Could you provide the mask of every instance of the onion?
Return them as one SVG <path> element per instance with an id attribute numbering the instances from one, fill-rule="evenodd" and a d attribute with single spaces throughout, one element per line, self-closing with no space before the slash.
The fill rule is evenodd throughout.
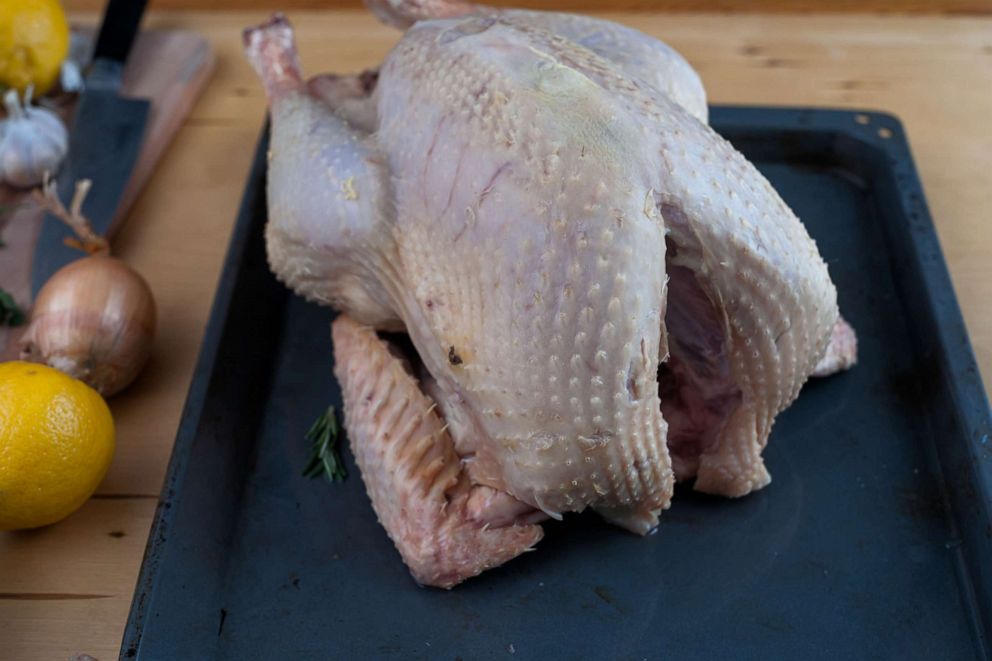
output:
<path id="1" fill-rule="evenodd" d="M 58 201 L 52 182 L 46 180 L 42 194 L 38 196 L 40 203 L 74 229 L 80 239 L 67 242 L 91 254 L 61 268 L 42 287 L 31 313 L 30 324 L 20 343 L 22 359 L 44 363 L 85 382 L 105 396 L 113 395 L 131 383 L 145 364 L 150 354 L 156 323 L 156 310 L 151 290 L 143 277 L 123 262 L 110 256 L 107 241 L 94 233 L 79 211 L 89 185 L 88 180 L 79 184 L 69 212 Z"/>
<path id="2" fill-rule="evenodd" d="M 132 382 L 149 358 L 156 321 L 156 312 L 150 288 L 139 274 L 121 261 L 106 255 L 94 255 L 72 262 L 55 273 L 40 291 L 31 314 L 31 322 L 21 342 L 22 359 L 45 363 L 85 382 L 105 396 L 113 395 Z"/>

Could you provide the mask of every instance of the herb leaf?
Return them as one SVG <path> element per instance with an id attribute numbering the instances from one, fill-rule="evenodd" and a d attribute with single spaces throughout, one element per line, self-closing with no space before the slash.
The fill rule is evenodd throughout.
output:
<path id="1" fill-rule="evenodd" d="M 323 475 L 329 482 L 343 481 L 347 476 L 347 471 L 341 458 L 337 444 L 339 431 L 335 407 L 329 406 L 326 410 L 313 424 L 305 437 L 311 444 L 311 457 L 302 474 L 306 477 L 313 478 Z"/>
<path id="2" fill-rule="evenodd" d="M 0 215 L 14 212 L 23 209 L 28 208 L 30 205 L 26 203 L 18 203 L 14 204 L 0 204 Z"/>
<path id="3" fill-rule="evenodd" d="M 0 325 L 15 326 L 19 326 L 25 322 L 25 315 L 14 300 L 11 294 L 0 288 Z"/>

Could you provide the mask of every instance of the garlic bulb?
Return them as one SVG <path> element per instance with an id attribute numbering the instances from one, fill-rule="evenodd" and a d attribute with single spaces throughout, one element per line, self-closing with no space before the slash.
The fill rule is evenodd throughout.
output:
<path id="1" fill-rule="evenodd" d="M 0 121 L 0 181 L 15 187 L 31 188 L 41 183 L 45 172 L 55 172 L 68 151 L 68 134 L 65 126 L 56 113 L 44 108 L 31 106 L 31 91 L 29 87 L 22 106 L 15 89 L 8 90 L 4 95 L 7 117 Z"/>
<path id="2" fill-rule="evenodd" d="M 147 283 L 138 273 L 119 260 L 107 255 L 97 254 L 72 262 L 55 273 L 41 289 L 32 311 L 30 325 L 21 342 L 21 359 L 45 363 L 87 383 L 103 395 L 110 396 L 127 386 L 139 373 L 149 356 L 156 324 L 154 299 Z"/>

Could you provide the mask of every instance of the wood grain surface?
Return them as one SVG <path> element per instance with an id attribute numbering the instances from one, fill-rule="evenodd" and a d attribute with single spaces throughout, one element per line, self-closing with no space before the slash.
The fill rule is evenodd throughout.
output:
<path id="1" fill-rule="evenodd" d="M 108 238 L 113 237 L 171 141 L 207 82 L 213 67 L 214 59 L 209 43 L 198 34 L 179 30 L 144 30 L 138 35 L 123 74 L 121 94 L 149 100 L 151 105 L 141 150 L 118 206 L 118 210 L 107 234 Z M 17 210 L 0 218 L 0 231 L 8 247 L 0 261 L 0 283 L 22 309 L 27 310 L 31 303 L 31 271 L 36 244 L 46 213 L 37 205 L 32 203 L 28 192 L 0 185 L 0 204 L 14 205 Z M 18 327 L 0 327 L 0 360 L 14 359 L 20 354 L 19 339 L 27 329 L 26 324 Z M 69 102 L 59 110 L 69 126 L 74 103 Z M 102 184 L 98 178 L 93 183 L 97 188 Z"/>
<path id="2" fill-rule="evenodd" d="M 518 6 L 525 5 L 529 8 L 560 11 L 629 11 L 650 12 L 673 11 L 696 12 L 764 12 L 800 13 L 816 12 L 837 13 L 867 13 L 984 14 L 992 13 L 992 0 L 533 0 L 523 3 L 518 0 L 491 0 L 486 3 L 495 6 Z M 160 10 L 321 10 L 353 9 L 362 6 L 362 0 L 150 0 L 150 8 Z M 75 10 L 98 10 L 104 6 L 106 0 L 62 0 L 65 7 Z"/>
<path id="3" fill-rule="evenodd" d="M 62 659 L 83 651 L 106 661 L 117 654 L 137 572 L 239 200 L 265 110 L 261 89 L 241 55 L 240 28 L 265 18 L 265 13 L 173 13 L 152 14 L 149 27 L 196 29 L 208 37 L 219 57 L 215 76 L 137 202 L 114 248 L 149 279 L 159 304 L 160 324 L 153 360 L 134 386 L 111 402 L 118 427 L 118 452 L 97 498 L 63 523 L 40 531 L 0 535 L 0 656 L 6 659 Z M 987 214 L 992 205 L 992 134 L 986 125 L 992 114 L 992 18 L 740 15 L 623 13 L 606 16 L 663 38 L 683 52 L 700 72 L 714 103 L 835 106 L 886 110 L 900 116 L 905 124 L 985 378 L 992 377 L 992 231 Z M 308 71 L 354 71 L 376 65 L 400 36 L 364 12 L 290 13 L 298 27 L 303 62 Z"/>

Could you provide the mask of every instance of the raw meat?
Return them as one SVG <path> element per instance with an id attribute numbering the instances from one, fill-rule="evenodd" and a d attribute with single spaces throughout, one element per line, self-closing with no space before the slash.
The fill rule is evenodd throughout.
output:
<path id="1" fill-rule="evenodd" d="M 246 53 L 265 84 L 272 115 L 267 242 L 270 266 L 297 293 L 342 311 L 334 325 L 335 356 L 353 452 L 380 520 L 419 582 L 447 587 L 530 548 L 541 536 L 536 521 L 590 508 L 627 530 L 647 534 L 670 503 L 674 480 L 695 480 L 695 489 L 739 497 L 770 481 L 760 455 L 777 414 L 790 403 L 820 360 L 838 319 L 836 293 L 820 255 L 802 225 L 753 166 L 707 126 L 705 97 L 697 75 L 674 50 L 634 30 L 591 18 L 514 10 L 496 10 L 440 0 L 381 0 L 372 6 L 381 17 L 409 29 L 378 72 L 303 80 L 288 23 L 280 16 L 245 33 Z M 414 351 L 405 352 L 375 331 L 407 332 Z M 824 369 L 851 363 L 850 342 L 840 344 Z"/>

